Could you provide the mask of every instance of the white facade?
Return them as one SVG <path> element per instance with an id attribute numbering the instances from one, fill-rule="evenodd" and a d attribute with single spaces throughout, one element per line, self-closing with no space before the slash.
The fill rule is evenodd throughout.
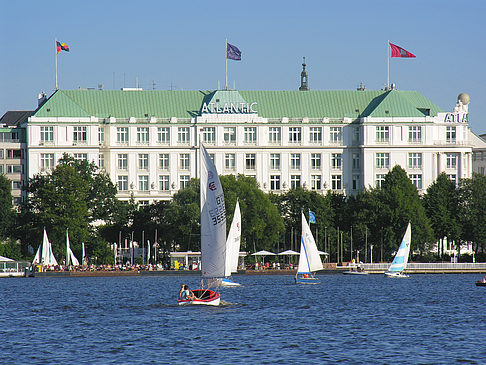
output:
<path id="1" fill-rule="evenodd" d="M 363 188 L 377 185 L 396 164 L 405 169 L 421 193 L 443 172 L 455 180 L 472 177 L 472 149 L 477 141 L 467 125 L 467 115 L 462 112 L 440 113 L 434 117 L 429 116 L 410 118 L 372 118 L 312 119 L 308 118 L 292 119 L 283 117 L 278 120 L 259 117 L 258 113 L 224 114 L 207 112 L 189 119 L 126 118 L 106 118 L 30 117 L 27 124 L 28 166 L 29 178 L 53 167 L 64 152 L 94 162 L 105 170 L 119 189 L 118 198 L 127 200 L 133 192 L 136 201 L 144 205 L 157 200 L 168 199 L 191 179 L 198 176 L 199 142 L 203 142 L 214 161 L 220 175 L 239 174 L 255 177 L 263 191 L 280 193 L 297 186 L 324 193 L 329 190 L 352 194 Z"/>

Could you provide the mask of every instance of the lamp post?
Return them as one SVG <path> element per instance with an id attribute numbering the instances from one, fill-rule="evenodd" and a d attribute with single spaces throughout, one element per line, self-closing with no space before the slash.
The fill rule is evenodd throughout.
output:
<path id="1" fill-rule="evenodd" d="M 370 263 L 373 264 L 373 258 L 372 254 L 373 250 L 373 245 L 370 245 Z"/>

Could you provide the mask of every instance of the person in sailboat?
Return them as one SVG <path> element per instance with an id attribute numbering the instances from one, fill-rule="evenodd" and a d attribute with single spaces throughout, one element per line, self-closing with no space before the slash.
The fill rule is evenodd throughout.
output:
<path id="1" fill-rule="evenodd" d="M 186 284 L 182 284 L 181 287 L 179 294 L 179 299 L 182 300 L 192 300 L 196 299 L 196 298 L 192 292 L 191 292 Z"/>

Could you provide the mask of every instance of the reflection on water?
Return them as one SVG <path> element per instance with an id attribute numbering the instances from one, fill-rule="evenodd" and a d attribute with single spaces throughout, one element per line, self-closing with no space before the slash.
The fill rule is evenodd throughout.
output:
<path id="1" fill-rule="evenodd" d="M 486 362 L 486 350 L 482 343 L 486 325 L 482 318 L 486 296 L 486 288 L 473 286 L 479 275 L 415 275 L 405 280 L 392 280 L 379 275 L 356 276 L 336 275 L 320 275 L 321 284 L 312 286 L 294 285 L 292 276 L 243 276 L 236 277 L 245 286 L 221 289 L 222 305 L 218 307 L 204 306 L 178 306 L 177 299 L 180 283 L 184 280 L 192 289 L 198 286 L 199 278 L 155 277 L 55 278 L 0 279 L 0 363 L 185 363 L 190 362 L 219 364 L 248 363 L 321 363 L 378 364 L 395 363 L 406 364 L 427 363 L 431 364 L 461 362 L 482 363 Z"/>

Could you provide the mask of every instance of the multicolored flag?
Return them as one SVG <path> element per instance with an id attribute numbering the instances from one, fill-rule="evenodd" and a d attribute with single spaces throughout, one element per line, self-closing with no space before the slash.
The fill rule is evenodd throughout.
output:
<path id="1" fill-rule="evenodd" d="M 391 43 L 389 43 L 389 44 L 391 48 L 391 57 L 410 58 L 414 58 L 417 57 L 413 54 L 398 46 Z"/>
<path id="2" fill-rule="evenodd" d="M 316 219 L 314 211 L 313 213 L 309 208 L 309 223 L 314 223 L 315 225 L 316 221 Z"/>
<path id="3" fill-rule="evenodd" d="M 58 55 L 61 51 L 65 51 L 69 52 L 69 46 L 65 43 L 61 43 L 57 41 L 56 40 L 56 45 L 57 53 Z"/>
<path id="4" fill-rule="evenodd" d="M 236 60 L 241 60 L 241 51 L 235 46 L 228 43 L 227 44 L 227 52 L 226 57 L 227 59 Z"/>

